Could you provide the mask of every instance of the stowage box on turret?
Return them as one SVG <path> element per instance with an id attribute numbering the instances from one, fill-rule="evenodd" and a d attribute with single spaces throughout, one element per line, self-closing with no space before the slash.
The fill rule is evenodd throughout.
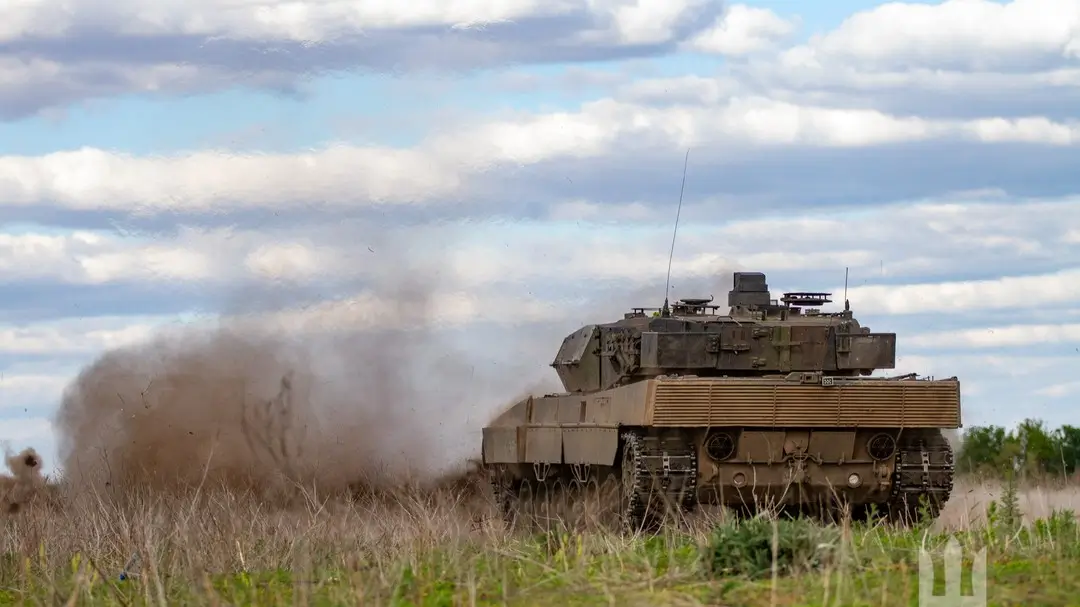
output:
<path id="1" fill-rule="evenodd" d="M 764 273 L 736 272 L 725 315 L 708 299 L 685 299 L 660 309 L 636 308 L 616 322 L 584 326 L 565 338 L 552 364 L 567 392 L 525 399 L 509 408 L 483 430 L 482 460 L 506 509 L 524 492 L 535 496 L 551 484 L 597 486 L 606 480 L 618 485 L 619 510 L 626 524 L 640 526 L 655 513 L 694 510 L 699 501 L 753 509 L 762 505 L 785 506 L 849 504 L 857 509 L 873 505 L 893 515 L 935 515 L 952 492 L 953 451 L 940 430 L 961 427 L 960 387 L 957 378 L 931 380 L 915 376 L 869 377 L 874 371 L 895 368 L 896 334 L 875 332 L 857 322 L 846 300 L 842 311 L 821 311 L 821 306 L 831 302 L 829 293 L 787 293 L 778 301 L 771 298 Z"/>

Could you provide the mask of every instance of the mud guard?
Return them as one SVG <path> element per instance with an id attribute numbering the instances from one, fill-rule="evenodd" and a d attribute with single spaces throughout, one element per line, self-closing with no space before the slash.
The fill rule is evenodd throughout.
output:
<path id="1" fill-rule="evenodd" d="M 585 426 L 580 427 L 567 427 L 563 429 L 563 454 L 564 462 L 568 464 L 585 464 L 613 466 L 618 449 L 619 436 L 617 427 L 609 426 Z"/>
<path id="2" fill-rule="evenodd" d="M 566 427 L 536 426 L 512 427 L 489 427 L 483 429 L 482 447 L 483 463 L 491 464 L 535 463 L 613 465 L 618 449 L 618 428 L 614 426 L 574 426 Z"/>

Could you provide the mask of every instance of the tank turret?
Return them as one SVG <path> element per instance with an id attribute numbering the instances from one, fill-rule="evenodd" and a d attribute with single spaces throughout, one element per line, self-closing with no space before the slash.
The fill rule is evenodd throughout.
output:
<path id="1" fill-rule="evenodd" d="M 821 307 L 833 301 L 829 292 L 786 292 L 779 300 L 773 299 L 763 272 L 736 272 L 728 296 L 728 310 L 724 313 L 709 299 L 683 299 L 663 308 L 634 308 L 617 322 L 586 325 L 565 338 L 552 364 L 567 392 L 584 393 L 599 391 L 660 376 L 743 377 L 786 375 L 793 372 L 816 372 L 836 376 L 871 375 L 875 370 L 895 368 L 896 333 L 873 333 L 855 318 L 847 302 L 841 311 L 824 311 Z"/>

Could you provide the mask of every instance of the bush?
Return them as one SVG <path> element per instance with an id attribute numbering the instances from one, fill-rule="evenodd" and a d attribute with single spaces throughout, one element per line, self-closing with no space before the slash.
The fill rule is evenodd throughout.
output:
<path id="1" fill-rule="evenodd" d="M 713 532 L 707 547 L 706 561 L 710 572 L 713 576 L 738 575 L 752 578 L 770 576 L 773 563 L 773 549 L 774 533 L 777 541 L 776 562 L 779 573 L 788 573 L 797 568 L 813 569 L 825 564 L 840 540 L 840 531 L 835 527 L 822 527 L 804 519 L 786 519 L 772 520 L 761 517 L 721 524 Z"/>

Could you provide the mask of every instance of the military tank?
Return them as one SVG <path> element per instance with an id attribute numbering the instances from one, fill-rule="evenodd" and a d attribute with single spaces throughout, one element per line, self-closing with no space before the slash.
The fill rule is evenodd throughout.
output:
<path id="1" fill-rule="evenodd" d="M 621 523 L 638 529 L 671 514 L 688 514 L 703 502 L 754 511 L 762 507 L 827 509 L 830 513 L 846 504 L 856 513 L 874 509 L 895 518 L 935 517 L 953 489 L 953 452 L 941 430 L 961 427 L 960 385 L 957 378 L 935 379 L 914 375 L 874 376 L 874 371 L 895 369 L 896 333 L 873 332 L 856 319 L 846 298 L 842 311 L 823 311 L 833 295 L 822 292 L 789 292 L 774 300 L 763 272 L 735 272 L 726 313 L 709 299 L 685 299 L 657 308 L 635 308 L 615 322 L 586 325 L 564 338 L 552 364 L 566 392 L 527 397 L 507 409 L 482 430 L 482 459 L 505 515 L 512 518 L 516 505 L 555 487 L 612 487 Z"/>

